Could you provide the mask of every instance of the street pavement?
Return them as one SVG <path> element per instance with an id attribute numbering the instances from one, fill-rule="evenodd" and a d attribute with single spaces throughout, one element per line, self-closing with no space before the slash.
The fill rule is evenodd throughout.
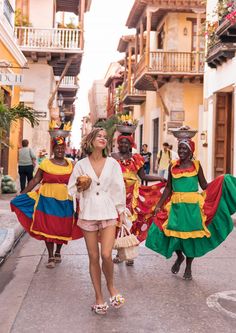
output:
<path id="1" fill-rule="evenodd" d="M 236 230 L 234 230 L 223 244 L 214 251 L 201 258 L 196 259 L 193 264 L 194 280 L 185 282 L 182 278 L 184 267 L 182 267 L 179 275 L 175 276 L 169 272 L 175 258 L 167 260 L 141 245 L 140 254 L 135 263 L 134 267 L 128 267 L 123 263 L 115 266 L 115 277 L 117 288 L 126 296 L 126 304 L 120 309 L 109 309 L 106 316 L 95 315 L 90 309 L 90 305 L 95 301 L 88 271 L 88 259 L 83 239 L 72 242 L 63 248 L 63 262 L 54 269 L 47 269 L 45 265 L 47 261 L 44 243 L 33 239 L 26 235 L 22 238 L 12 254 L 0 268 L 0 302 L 1 306 L 0 317 L 0 333 L 7 333 L 104 333 L 108 332 L 121 333 L 188 333 L 231 333 L 236 332 Z M 217 296 L 211 296 L 217 293 L 222 293 Z M 109 297 L 105 291 L 105 299 Z M 103 279 L 104 291 L 105 283 Z"/>
<path id="2" fill-rule="evenodd" d="M 15 213 L 11 212 L 10 207 L 10 200 L 15 197 L 16 194 L 0 194 L 0 264 L 4 261 L 11 251 L 15 244 L 15 243 L 24 232 L 23 228 L 19 223 L 16 217 Z"/>

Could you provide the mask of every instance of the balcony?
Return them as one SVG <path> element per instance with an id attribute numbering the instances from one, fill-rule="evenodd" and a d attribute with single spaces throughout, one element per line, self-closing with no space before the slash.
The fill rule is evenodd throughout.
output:
<path id="1" fill-rule="evenodd" d="M 44 29 L 29 27 L 15 27 L 15 33 L 18 44 L 23 52 L 29 52 L 62 52 L 73 53 L 81 51 L 80 42 L 80 29 L 59 29 L 55 28 L 49 29 Z"/>
<path id="2" fill-rule="evenodd" d="M 34 62 L 37 62 L 39 58 L 46 57 L 48 64 L 53 67 L 54 76 L 60 76 L 66 64 L 68 58 L 73 57 L 73 61 L 67 72 L 67 76 L 75 76 L 79 75 L 83 51 L 82 46 L 82 38 L 80 38 L 82 32 L 78 29 L 62 29 L 56 28 L 48 29 L 44 29 L 29 27 L 15 27 L 15 34 L 19 47 L 26 57 L 31 57 Z"/>
<path id="3" fill-rule="evenodd" d="M 156 91 L 156 87 L 153 81 L 157 81 L 159 87 L 171 80 L 177 79 L 181 81 L 188 80 L 192 82 L 199 79 L 202 83 L 203 78 L 204 66 L 204 53 L 188 52 L 178 52 L 172 51 L 168 52 L 162 51 L 153 51 L 149 53 L 149 57 L 146 57 L 146 53 L 142 56 L 139 62 L 136 66 L 134 84 L 135 88 L 141 90 Z"/>
<path id="4" fill-rule="evenodd" d="M 78 15 L 78 10 L 80 6 L 81 0 L 56 0 L 56 11 L 67 12 L 71 12 L 75 14 L 76 15 Z M 90 7 L 91 1 L 92 0 L 85 0 L 85 11 L 88 11 Z"/>
<path id="5" fill-rule="evenodd" d="M 124 104 L 127 105 L 141 105 L 146 99 L 146 91 L 142 91 L 135 88 L 133 84 L 133 80 L 130 81 L 132 82 L 125 81 L 124 85 L 123 86 L 123 90 L 121 95 L 121 99 Z"/>
<path id="6" fill-rule="evenodd" d="M 212 68 L 216 68 L 221 65 L 228 60 L 233 58 L 235 55 L 236 47 L 236 43 L 224 43 L 220 41 L 217 43 L 209 48 L 207 55 L 206 61 L 207 61 L 209 67 Z"/>
<path id="7" fill-rule="evenodd" d="M 65 104 L 70 105 L 74 103 L 79 86 L 77 77 L 69 76 L 65 76 L 59 86 L 58 93 L 62 94 Z M 59 77 L 55 77 L 56 81 L 59 81 Z"/>

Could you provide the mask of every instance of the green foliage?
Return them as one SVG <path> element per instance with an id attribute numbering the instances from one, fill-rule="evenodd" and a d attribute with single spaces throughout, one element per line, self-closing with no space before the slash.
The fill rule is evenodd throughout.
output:
<path id="1" fill-rule="evenodd" d="M 39 124 L 39 120 L 37 116 L 35 115 L 35 111 L 32 107 L 25 106 L 21 103 L 16 106 L 13 107 L 9 107 L 2 102 L 0 100 L 0 130 L 3 130 L 8 131 L 12 123 L 13 123 L 20 119 L 24 119 L 28 121 L 30 123 L 31 127 L 35 127 Z"/>
<path id="2" fill-rule="evenodd" d="M 29 22 L 29 17 L 26 15 L 22 15 L 22 12 L 20 8 L 18 8 L 17 10 L 16 8 L 15 15 L 15 24 L 16 28 L 17 26 L 20 27 L 20 26 L 29 27 L 33 25 Z"/>

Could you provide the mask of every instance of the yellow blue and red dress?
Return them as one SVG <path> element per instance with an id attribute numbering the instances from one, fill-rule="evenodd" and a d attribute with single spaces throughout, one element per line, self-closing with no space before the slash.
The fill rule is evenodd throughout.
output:
<path id="1" fill-rule="evenodd" d="M 16 214 L 19 221 L 29 234 L 36 239 L 59 244 L 67 243 L 69 240 L 81 238 L 83 235 L 81 229 L 76 224 L 73 217 L 74 214 L 72 197 L 69 196 L 67 186 L 73 167 L 71 161 L 67 159 L 68 165 L 66 166 L 61 166 L 53 164 L 48 158 L 42 161 L 39 167 L 43 172 L 42 182 L 38 190 L 19 195 L 11 201 L 11 208 Z"/>
<path id="2" fill-rule="evenodd" d="M 132 225 L 131 232 L 136 235 L 140 242 L 144 241 L 146 239 L 148 230 L 152 222 L 153 212 L 155 208 L 157 202 L 161 196 L 161 189 L 164 187 L 165 183 L 160 183 L 150 186 L 145 186 L 141 185 L 140 179 L 138 175 L 138 171 L 143 167 L 144 163 L 144 158 L 139 154 L 133 154 L 131 158 L 123 161 L 121 160 L 117 160 L 121 167 L 125 184 L 126 190 L 126 207 L 130 210 L 131 214 Z"/>
<path id="3" fill-rule="evenodd" d="M 212 250 L 224 241 L 233 228 L 233 222 L 231 216 L 236 210 L 236 178 L 228 174 L 220 176 L 211 182 L 203 193 L 198 193 L 198 181 L 199 161 L 195 160 L 190 168 L 186 169 L 182 169 L 178 168 L 179 161 L 173 162 L 171 167 L 172 183 L 172 187 L 173 191 L 163 210 L 156 215 L 149 230 L 146 242 L 147 247 L 161 254 L 167 258 L 171 257 L 174 251 L 181 250 L 188 257 L 199 257 Z"/>

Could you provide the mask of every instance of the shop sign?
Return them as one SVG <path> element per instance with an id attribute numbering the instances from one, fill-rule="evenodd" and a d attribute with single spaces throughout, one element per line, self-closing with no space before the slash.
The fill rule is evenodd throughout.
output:
<path id="1" fill-rule="evenodd" d="M 8 86 L 22 85 L 23 83 L 23 74 L 5 73 L 0 73 L 0 85 L 10 85 Z"/>

